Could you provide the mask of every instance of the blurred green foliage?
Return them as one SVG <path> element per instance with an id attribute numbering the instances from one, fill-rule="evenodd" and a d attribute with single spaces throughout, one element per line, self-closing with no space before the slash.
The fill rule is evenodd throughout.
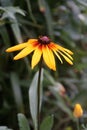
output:
<path id="1" fill-rule="evenodd" d="M 68 48 L 74 52 L 74 64 L 75 65 L 71 66 L 66 63 L 62 64 L 56 59 L 57 69 L 56 73 L 46 68 L 44 75 L 44 90 L 43 103 L 41 120 L 47 115 L 54 114 L 54 130 L 63 129 L 67 129 L 70 125 L 70 129 L 74 129 L 75 125 L 73 121 L 72 115 L 73 105 L 77 102 L 81 103 L 85 111 L 84 118 L 86 115 L 87 111 L 87 104 L 86 106 L 87 98 L 87 0 L 54 0 L 56 1 L 50 0 L 20 0 L 22 1 L 14 0 L 0 0 L 0 125 L 3 125 L 16 129 L 18 128 L 17 121 L 17 116 L 16 116 L 18 112 L 24 113 L 27 117 L 31 128 L 33 128 L 33 126 L 29 110 L 28 89 L 36 71 L 38 70 L 38 67 L 31 71 L 30 65 L 31 57 L 26 58 L 18 61 L 13 61 L 13 54 L 6 54 L 5 49 L 9 47 L 25 41 L 30 38 L 36 38 L 41 35 L 46 35 L 50 37 L 56 43 L 60 44 L 65 47 Z M 61 87 L 65 89 L 65 91 L 62 91 Z"/>

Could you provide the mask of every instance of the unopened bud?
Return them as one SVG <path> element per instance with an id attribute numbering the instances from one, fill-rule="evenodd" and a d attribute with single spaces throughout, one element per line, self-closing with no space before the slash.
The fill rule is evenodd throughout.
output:
<path id="1" fill-rule="evenodd" d="M 83 110 L 80 104 L 76 104 L 74 108 L 74 110 L 73 114 L 76 118 L 80 118 L 83 114 Z"/>

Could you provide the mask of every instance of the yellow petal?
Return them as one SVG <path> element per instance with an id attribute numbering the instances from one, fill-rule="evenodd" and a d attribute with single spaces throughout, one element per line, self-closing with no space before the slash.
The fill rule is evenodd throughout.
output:
<path id="1" fill-rule="evenodd" d="M 69 64 L 73 65 L 73 63 L 69 58 L 59 51 L 58 51 L 64 58 Z"/>
<path id="2" fill-rule="evenodd" d="M 69 52 L 67 52 L 62 49 L 60 50 L 65 54 L 72 60 L 73 60 L 72 56 L 69 54 L 67 53 Z"/>
<path id="3" fill-rule="evenodd" d="M 62 64 L 63 62 L 61 58 L 57 52 L 58 48 L 57 49 L 56 43 L 55 45 L 52 41 L 49 45 L 48 43 L 48 47 L 53 51 L 60 61 Z"/>
<path id="4" fill-rule="evenodd" d="M 55 44 L 55 45 L 57 49 L 57 50 L 61 50 L 62 51 L 63 50 L 70 54 L 71 55 L 73 55 L 73 52 L 68 49 L 65 48 L 57 44 Z"/>
<path id="5" fill-rule="evenodd" d="M 64 48 L 65 51 L 72 55 L 73 55 L 73 52 L 68 49 Z"/>
<path id="6" fill-rule="evenodd" d="M 32 57 L 32 64 L 31 62 L 32 69 L 37 65 L 40 60 L 42 54 L 42 50 L 39 48 L 37 48 L 34 52 L 33 56 Z"/>
<path id="7" fill-rule="evenodd" d="M 47 46 L 48 45 L 42 47 L 43 54 L 43 58 L 47 66 L 51 69 L 56 70 L 55 63 L 55 61 L 53 53 Z"/>
<path id="8" fill-rule="evenodd" d="M 58 48 L 57 44 L 56 44 L 52 42 L 49 44 L 48 43 L 48 47 L 52 50 L 53 50 L 57 51 L 58 49 Z"/>
<path id="9" fill-rule="evenodd" d="M 24 48 L 27 46 L 27 42 L 25 43 L 21 43 L 23 44 L 16 45 L 7 49 L 6 48 L 6 52 L 11 52 L 23 49 Z"/>
<path id="10" fill-rule="evenodd" d="M 61 58 L 57 52 L 53 50 L 56 56 L 57 56 L 61 63 L 63 63 L 62 59 Z"/>
<path id="11" fill-rule="evenodd" d="M 37 39 L 30 39 L 29 38 L 28 43 L 31 44 L 37 41 Z"/>
<path id="12" fill-rule="evenodd" d="M 29 45 L 29 46 L 25 48 L 19 53 L 14 57 L 14 60 L 17 60 L 25 57 L 29 54 L 34 50 L 36 49 L 31 45 Z"/>

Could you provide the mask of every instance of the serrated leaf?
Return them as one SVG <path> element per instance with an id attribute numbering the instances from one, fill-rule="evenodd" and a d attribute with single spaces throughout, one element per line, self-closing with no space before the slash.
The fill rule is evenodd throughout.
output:
<path id="1" fill-rule="evenodd" d="M 51 130 L 53 125 L 53 116 L 49 116 L 45 118 L 41 124 L 40 129 L 41 130 Z"/>
<path id="2" fill-rule="evenodd" d="M 28 122 L 25 116 L 21 113 L 18 114 L 18 119 L 20 130 L 30 130 Z"/>
<path id="3" fill-rule="evenodd" d="M 30 86 L 29 92 L 29 96 L 30 110 L 31 114 L 34 124 L 35 129 L 37 126 L 37 90 L 38 76 L 39 72 L 37 72 L 34 77 Z M 41 108 L 42 96 L 42 83 L 40 86 L 40 106 Z M 43 71 L 42 69 L 41 78 L 41 84 L 43 80 Z"/>

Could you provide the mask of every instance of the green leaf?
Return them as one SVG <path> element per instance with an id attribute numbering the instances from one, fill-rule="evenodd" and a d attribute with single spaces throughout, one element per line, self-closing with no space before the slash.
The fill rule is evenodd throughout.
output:
<path id="1" fill-rule="evenodd" d="M 13 0 L 0 0 L 1 6 L 9 6 L 13 5 Z"/>
<path id="2" fill-rule="evenodd" d="M 28 9 L 29 14 L 34 24 L 35 23 L 36 24 L 37 23 L 35 18 L 32 12 L 32 10 L 30 0 L 26 0 Z"/>
<path id="3" fill-rule="evenodd" d="M 5 126 L 0 126 L 0 130 L 11 130 L 13 129 L 9 129 Z"/>
<path id="4" fill-rule="evenodd" d="M 29 92 L 29 96 L 30 108 L 31 115 L 34 123 L 35 129 L 37 126 L 37 90 L 38 76 L 39 72 L 37 72 L 34 77 L 30 86 Z M 41 108 L 42 96 L 42 83 L 40 86 L 40 106 Z M 41 78 L 41 84 L 43 80 L 43 71 L 42 69 Z"/>
<path id="5" fill-rule="evenodd" d="M 19 26 L 19 25 L 15 16 L 13 17 L 15 17 L 14 21 L 15 22 L 11 24 L 11 27 L 13 31 L 14 35 L 16 39 L 19 43 L 22 43 L 22 39 L 21 32 Z M 10 20 L 11 20 L 11 19 L 10 18 Z"/>
<path id="6" fill-rule="evenodd" d="M 85 0 L 81 1 L 83 0 L 77 0 L 79 3 L 86 7 L 87 7 L 87 2 Z"/>
<path id="7" fill-rule="evenodd" d="M 17 74 L 15 72 L 11 72 L 10 77 L 11 82 L 14 95 L 15 101 L 16 104 L 19 111 L 24 112 L 23 104 L 21 92 L 19 80 Z"/>
<path id="8" fill-rule="evenodd" d="M 5 26 L 0 26 L 0 34 L 3 40 L 6 47 L 9 46 L 10 46 L 10 39 L 8 33 L 8 32 Z"/>
<path id="9" fill-rule="evenodd" d="M 1 19 L 8 18 L 8 17 L 14 19 L 16 17 L 14 17 L 17 12 L 19 14 L 25 16 L 25 12 L 21 9 L 18 7 L 9 6 L 7 7 L 0 7 L 0 11 L 1 9 L 3 11 L 3 15 L 2 15 Z"/>
<path id="10" fill-rule="evenodd" d="M 20 130 L 30 130 L 28 122 L 25 116 L 21 113 L 18 114 L 18 119 Z"/>
<path id="11" fill-rule="evenodd" d="M 53 28 L 53 23 L 52 25 L 53 21 L 50 9 L 48 3 L 47 4 L 46 0 L 38 0 L 38 2 L 40 10 L 43 10 L 45 19 L 46 19 L 47 29 L 48 33 L 52 40 L 53 38 L 54 40 L 54 36 L 52 35 L 54 35 Z"/>
<path id="12" fill-rule="evenodd" d="M 53 125 L 53 116 L 49 116 L 45 118 L 41 124 L 40 129 L 41 130 L 51 130 Z"/>
<path id="13" fill-rule="evenodd" d="M 0 10 L 4 11 L 4 12 L 1 18 L 2 20 L 6 18 L 8 18 L 11 23 L 12 23 L 11 26 L 12 30 L 17 41 L 20 43 L 23 41 L 22 38 L 20 29 L 19 24 L 18 22 L 15 14 L 18 13 L 24 16 L 25 16 L 25 14 L 23 10 L 22 11 L 19 7 L 15 7 L 9 6 L 11 7 L 0 7 Z M 13 18 L 13 22 L 12 20 Z"/>

